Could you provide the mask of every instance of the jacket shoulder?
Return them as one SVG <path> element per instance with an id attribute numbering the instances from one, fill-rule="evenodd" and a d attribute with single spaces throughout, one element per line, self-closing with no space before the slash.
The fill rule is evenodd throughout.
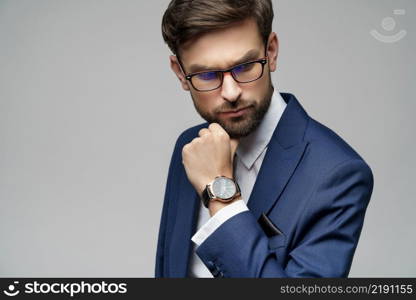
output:
<path id="1" fill-rule="evenodd" d="M 319 122 L 311 118 L 310 118 L 308 126 L 305 132 L 304 140 L 310 144 L 309 150 L 313 156 L 314 156 L 325 165 L 330 168 L 343 162 L 355 160 L 361 161 L 369 168 L 368 164 L 365 161 L 352 146 L 331 129 Z"/>

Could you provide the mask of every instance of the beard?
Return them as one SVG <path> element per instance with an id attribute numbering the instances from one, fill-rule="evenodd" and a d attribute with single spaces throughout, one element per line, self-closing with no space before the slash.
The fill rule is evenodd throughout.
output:
<path id="1" fill-rule="evenodd" d="M 274 89 L 271 83 L 267 94 L 261 101 L 239 99 L 233 102 L 226 102 L 212 113 L 200 110 L 191 92 L 191 95 L 195 108 L 201 117 L 209 123 L 218 123 L 228 134 L 232 138 L 241 138 L 246 136 L 253 132 L 260 124 L 270 105 L 272 96 Z M 221 112 L 240 109 L 246 107 L 250 107 L 244 115 L 236 117 L 229 117 L 225 119 L 221 119 L 216 116 Z"/>

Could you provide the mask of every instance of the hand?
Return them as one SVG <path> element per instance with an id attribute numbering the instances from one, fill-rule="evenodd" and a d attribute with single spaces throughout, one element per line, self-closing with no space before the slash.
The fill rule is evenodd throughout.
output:
<path id="1" fill-rule="evenodd" d="M 184 165 L 186 173 L 190 182 L 194 187 L 200 197 L 207 184 L 214 180 L 216 176 L 222 175 L 233 179 L 233 163 L 234 155 L 238 145 L 238 139 L 231 139 L 226 131 L 217 123 L 211 123 L 208 128 L 204 128 L 199 131 L 199 137 L 195 138 L 189 143 L 184 146 L 182 150 L 182 161 Z"/>

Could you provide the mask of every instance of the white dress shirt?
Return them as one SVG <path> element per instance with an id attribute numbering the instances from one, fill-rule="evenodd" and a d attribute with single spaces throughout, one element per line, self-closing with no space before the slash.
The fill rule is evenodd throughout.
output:
<path id="1" fill-rule="evenodd" d="M 197 227 L 197 232 L 193 235 L 192 240 L 195 244 L 193 250 L 190 261 L 189 277 L 214 277 L 195 252 L 196 247 L 202 244 L 205 239 L 227 220 L 237 214 L 247 210 L 247 203 L 265 155 L 268 144 L 286 106 L 285 102 L 282 98 L 279 92 L 275 88 L 269 108 L 257 129 L 246 137 L 241 138 L 236 153 L 234 160 L 234 177 L 240 186 L 242 199 L 234 202 L 218 211 L 214 216 L 210 217 L 209 211 L 203 204 L 200 208 Z"/>

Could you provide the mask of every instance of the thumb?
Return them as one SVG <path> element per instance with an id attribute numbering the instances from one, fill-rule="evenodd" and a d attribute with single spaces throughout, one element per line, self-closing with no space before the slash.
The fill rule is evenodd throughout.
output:
<path id="1" fill-rule="evenodd" d="M 230 139 L 231 155 L 231 160 L 233 163 L 235 153 L 237 149 L 239 143 L 239 139 L 231 138 L 233 139 Z"/>

